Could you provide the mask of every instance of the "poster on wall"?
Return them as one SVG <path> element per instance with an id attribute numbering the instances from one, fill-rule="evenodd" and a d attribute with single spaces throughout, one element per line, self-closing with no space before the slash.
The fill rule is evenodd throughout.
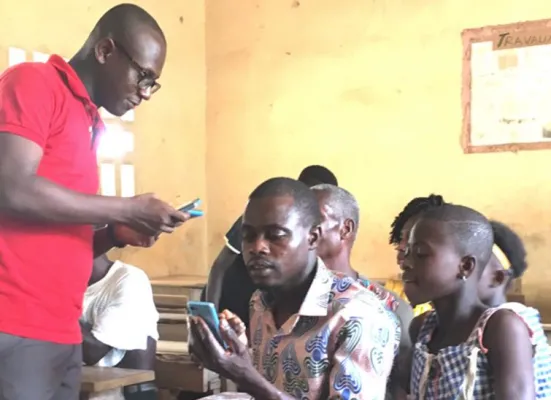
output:
<path id="1" fill-rule="evenodd" d="M 551 149 L 551 19 L 463 30 L 463 70 L 462 93 L 463 118 L 462 143 L 464 152 L 471 153 L 545 149 Z"/>

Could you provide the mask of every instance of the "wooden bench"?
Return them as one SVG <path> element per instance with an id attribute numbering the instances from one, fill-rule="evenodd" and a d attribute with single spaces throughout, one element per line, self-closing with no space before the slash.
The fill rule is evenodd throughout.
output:
<path id="1" fill-rule="evenodd" d="M 178 275 L 176 276 L 172 276 L 157 278 L 153 278 L 150 280 L 153 290 L 154 295 L 158 294 L 165 295 L 182 295 L 186 296 L 191 300 L 199 300 L 201 292 L 206 284 L 207 282 L 207 278 L 198 276 L 186 276 Z"/>
<path id="2" fill-rule="evenodd" d="M 154 371 L 116 368 L 98 367 L 83 366 L 82 371 L 82 376 L 80 393 L 80 400 L 99 399 L 110 397 L 116 397 L 117 393 L 122 397 L 122 388 L 126 386 L 154 381 L 155 377 Z"/>
<path id="3" fill-rule="evenodd" d="M 188 315 L 183 313 L 179 313 L 161 312 L 159 315 L 159 322 L 170 323 L 186 323 L 188 318 Z"/>
<path id="4" fill-rule="evenodd" d="M 219 393 L 221 388 L 221 382 L 217 374 L 206 369 L 201 368 L 195 364 L 187 354 L 158 354 L 156 359 L 155 372 L 157 377 L 156 381 L 158 389 L 180 390 L 188 392 L 201 393 Z"/>
<path id="5" fill-rule="evenodd" d="M 551 324 L 542 324 L 544 332 L 547 338 L 548 342 L 551 342 Z"/>
<path id="6" fill-rule="evenodd" d="M 207 281 L 207 277 L 195 276 L 170 276 L 166 277 L 156 278 L 151 279 L 155 305 L 160 314 L 158 329 L 161 340 L 178 341 L 187 341 L 188 337 L 187 314 L 187 304 L 188 300 L 200 300 L 201 293 Z"/>
<path id="7" fill-rule="evenodd" d="M 187 306 L 188 297 L 184 295 L 162 294 L 154 294 L 154 302 L 158 310 L 159 309 L 180 309 L 185 310 Z"/>
<path id="8" fill-rule="evenodd" d="M 219 393 L 222 385 L 220 378 L 216 373 L 199 367 L 191 359 L 189 355 L 187 342 L 159 340 L 157 344 L 157 355 L 155 369 L 157 387 L 161 390 L 182 391 L 198 393 Z"/>

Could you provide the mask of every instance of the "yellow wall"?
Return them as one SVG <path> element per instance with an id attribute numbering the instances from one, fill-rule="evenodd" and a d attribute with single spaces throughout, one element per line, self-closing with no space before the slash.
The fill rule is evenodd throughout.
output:
<path id="1" fill-rule="evenodd" d="M 163 87 L 154 97 L 150 103 L 144 104 L 136 111 L 136 120 L 131 126 L 135 133 L 136 163 L 136 192 L 156 192 L 159 196 L 177 205 L 198 196 L 205 197 L 205 71 L 204 4 L 203 0 L 166 2 L 148 0 L 136 2 L 154 15 L 164 30 L 169 44 L 167 63 L 161 80 Z M 99 17 L 110 7 L 121 2 L 104 0 L 86 1 L 58 0 L 50 4 L 42 0 L 26 0 L 22 2 L 1 1 L 0 46 L 0 67 L 7 67 L 7 47 L 12 46 L 70 57 L 80 48 Z M 163 237 L 154 248 L 145 250 L 130 249 L 122 251 L 123 259 L 144 268 L 149 274 L 157 276 L 187 272 L 191 273 L 206 274 L 206 249 L 204 244 L 206 236 L 206 219 L 196 219 L 169 237 Z"/>
<path id="2" fill-rule="evenodd" d="M 356 194 L 362 208 L 362 225 L 354 256 L 355 267 L 373 277 L 385 277 L 395 274 L 394 255 L 387 242 L 390 221 L 410 198 L 436 191 L 452 201 L 470 205 L 515 227 L 524 237 L 529 250 L 531 267 L 524 280 L 524 290 L 530 302 L 542 307 L 551 297 L 547 288 L 551 273 L 547 263 L 551 255 L 551 172 L 549 151 L 502 154 L 463 155 L 460 145 L 461 112 L 460 95 L 462 53 L 460 35 L 463 28 L 551 17 L 551 5 L 548 1 L 490 0 L 483 2 L 471 0 L 408 1 L 322 0 L 244 0 L 188 1 L 162 2 L 147 0 L 136 2 L 154 14 L 167 34 L 169 49 L 162 89 L 149 104 L 142 105 L 136 115 L 137 191 L 153 191 L 174 204 L 199 196 L 208 204 L 207 217 L 192 221 L 171 237 L 163 237 L 154 249 L 122 251 L 123 259 L 135 263 L 154 276 L 186 273 L 203 275 L 222 245 L 223 233 L 241 212 L 249 192 L 264 179 L 277 175 L 295 175 L 310 163 L 324 163 L 336 172 L 342 185 Z M 55 7 L 43 1 L 29 0 L 22 3 L 0 2 L 0 54 L 5 54 L 9 45 L 70 56 L 77 50 L 99 16 L 116 1 L 82 1 L 56 0 Z"/>
<path id="3" fill-rule="evenodd" d="M 522 283 L 529 302 L 542 306 L 551 299 L 548 288 L 551 277 L 551 151 L 539 151 L 510 154 L 463 155 L 460 145 L 461 113 L 460 95 L 462 51 L 460 33 L 465 28 L 551 17 L 551 3 L 547 0 L 520 1 L 427 0 L 347 0 L 287 0 L 216 0 L 206 4 L 207 93 L 207 191 L 209 202 L 208 250 L 211 261 L 222 245 L 222 235 L 242 209 L 248 193 L 263 179 L 280 174 L 296 176 L 304 165 L 321 162 L 336 171 L 342 185 L 356 195 L 362 208 L 362 225 L 354 256 L 354 267 L 373 277 L 385 277 L 396 273 L 393 253 L 387 242 L 390 222 L 407 201 L 416 196 L 437 192 L 449 200 L 472 206 L 511 225 L 522 233 L 529 251 L 530 269 Z"/>

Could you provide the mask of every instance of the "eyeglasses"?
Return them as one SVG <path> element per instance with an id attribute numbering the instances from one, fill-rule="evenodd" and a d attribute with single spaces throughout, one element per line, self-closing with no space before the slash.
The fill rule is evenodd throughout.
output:
<path id="1" fill-rule="evenodd" d="M 113 41 L 115 45 L 125 56 L 129 61 L 133 68 L 137 71 L 139 75 L 138 84 L 139 89 L 144 91 L 148 91 L 148 94 L 151 95 L 158 91 L 161 87 L 161 84 L 157 82 L 155 78 L 151 76 L 151 72 L 143 67 L 133 59 L 133 58 L 124 47 L 119 42 Z"/>

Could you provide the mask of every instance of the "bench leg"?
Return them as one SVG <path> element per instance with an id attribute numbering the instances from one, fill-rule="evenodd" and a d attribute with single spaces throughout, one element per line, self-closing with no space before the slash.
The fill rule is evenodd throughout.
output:
<path id="1" fill-rule="evenodd" d="M 110 390 L 101 392 L 87 393 L 81 392 L 80 395 L 79 400 L 124 400 L 124 396 L 121 389 L 114 389 Z"/>

